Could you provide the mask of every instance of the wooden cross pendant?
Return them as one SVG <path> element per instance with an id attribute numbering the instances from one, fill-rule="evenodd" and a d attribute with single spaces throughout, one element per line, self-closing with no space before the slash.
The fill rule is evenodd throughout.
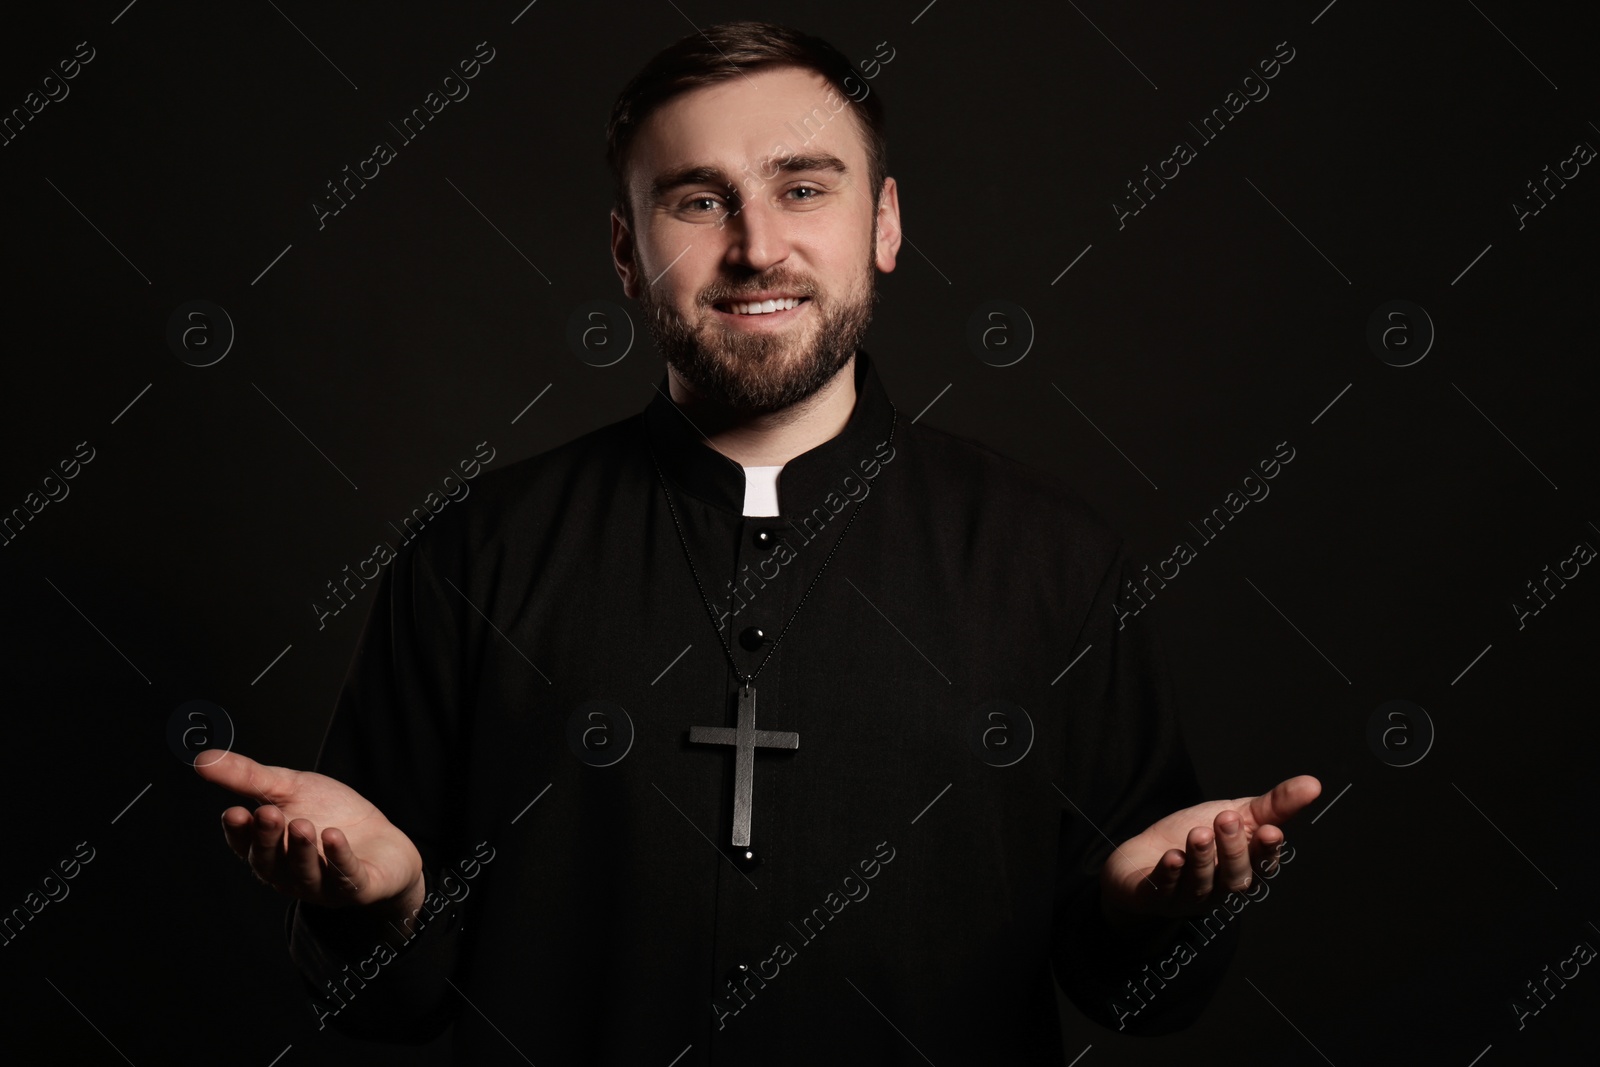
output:
<path id="1" fill-rule="evenodd" d="M 798 732 L 755 729 L 756 713 L 756 693 L 754 685 L 742 685 L 739 691 L 737 722 L 735 728 L 692 726 L 689 739 L 693 743 L 732 745 L 735 753 L 735 774 L 732 843 L 733 847 L 746 848 L 750 845 L 755 748 L 798 749 Z"/>

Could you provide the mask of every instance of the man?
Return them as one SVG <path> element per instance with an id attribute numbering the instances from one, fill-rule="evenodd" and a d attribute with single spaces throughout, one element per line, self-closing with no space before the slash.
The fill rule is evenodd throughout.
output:
<path id="1" fill-rule="evenodd" d="M 618 197 L 611 250 L 626 293 L 639 301 L 668 373 L 643 413 L 481 478 L 474 495 L 405 547 L 384 573 L 315 773 L 263 767 L 239 755 L 202 755 L 199 773 L 263 804 L 224 811 L 225 837 L 261 880 L 291 896 L 290 951 L 306 975 L 319 1024 L 388 1040 L 425 1040 L 453 1021 L 460 1063 L 1063 1063 L 1054 977 L 1084 1012 L 1109 1027 L 1154 1032 L 1184 1024 L 1204 1004 L 1232 950 L 1238 924 L 1223 924 L 1170 976 L 1139 969 L 1170 951 L 1183 917 L 1217 914 L 1222 897 L 1274 872 L 1282 824 L 1319 794 L 1315 778 L 1290 778 L 1264 796 L 1202 803 L 1174 717 L 1169 683 L 1149 624 L 1123 625 L 1112 609 L 1128 565 L 1122 545 L 1069 490 L 982 447 L 900 416 L 860 344 L 875 300 L 873 270 L 892 271 L 901 240 L 897 185 L 887 174 L 878 97 L 848 104 L 850 63 L 823 42 L 777 26 L 734 22 L 691 35 L 653 59 L 618 98 L 609 135 Z"/>

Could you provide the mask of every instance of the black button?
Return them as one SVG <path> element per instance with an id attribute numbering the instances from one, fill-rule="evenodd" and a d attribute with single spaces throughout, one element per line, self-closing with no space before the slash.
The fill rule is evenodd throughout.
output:
<path id="1" fill-rule="evenodd" d="M 746 628 L 741 633 L 739 639 L 741 646 L 749 651 L 754 651 L 767 641 L 765 632 L 759 626 L 751 626 Z"/>
<path id="2" fill-rule="evenodd" d="M 752 539 L 756 548 L 765 551 L 771 551 L 778 542 L 778 531 L 769 527 L 762 527 L 755 530 Z"/>

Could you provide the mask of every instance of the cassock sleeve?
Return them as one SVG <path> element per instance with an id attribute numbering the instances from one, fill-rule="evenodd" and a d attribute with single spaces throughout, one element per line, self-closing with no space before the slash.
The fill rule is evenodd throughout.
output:
<path id="1" fill-rule="evenodd" d="M 448 862 L 469 855 L 459 839 L 457 806 L 463 679 L 460 616 L 462 597 L 440 578 L 414 542 L 404 545 L 382 572 L 315 769 L 348 785 L 368 799 L 414 842 L 423 858 L 426 899 L 421 916 L 401 929 L 391 927 L 388 947 L 376 923 L 355 908 L 327 909 L 297 901 L 290 906 L 285 921 L 291 958 L 304 977 L 318 1021 L 357 1038 L 420 1043 L 440 1034 L 454 1016 L 460 1000 L 447 981 L 458 960 L 462 907 L 442 894 Z"/>
<path id="2" fill-rule="evenodd" d="M 1170 813 L 1204 800 L 1177 721 L 1172 684 L 1152 617 L 1124 585 L 1136 573 L 1122 545 L 1101 583 L 1071 656 L 1089 648 L 1067 677 L 1077 676 L 1069 692 L 1069 712 L 1080 725 L 1077 751 L 1067 753 L 1069 793 L 1063 803 L 1056 891 L 1053 961 L 1060 988 L 1086 1016 L 1110 1029 L 1132 1034 L 1167 1034 L 1190 1025 L 1209 1001 L 1237 947 L 1238 920 L 1205 924 L 1204 917 L 1156 925 L 1133 944 L 1107 928 L 1100 911 L 1098 872 L 1112 849 Z"/>

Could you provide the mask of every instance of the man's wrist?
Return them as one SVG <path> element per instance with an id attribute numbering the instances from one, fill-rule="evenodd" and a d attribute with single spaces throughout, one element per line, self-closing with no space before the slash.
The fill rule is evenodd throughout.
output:
<path id="1" fill-rule="evenodd" d="M 363 905 L 356 905 L 340 908 L 329 908 L 302 900 L 302 908 L 314 929 L 335 930 L 340 939 L 370 947 L 371 942 L 381 940 L 398 949 L 410 941 L 427 921 L 423 916 L 423 906 L 426 896 L 425 876 L 420 871 L 415 881 L 405 890 L 393 897 Z"/>
<path id="2" fill-rule="evenodd" d="M 1100 896 L 1100 913 L 1104 944 L 1110 949 L 1130 954 L 1145 955 L 1163 948 L 1177 932 L 1183 921 L 1181 917 L 1135 912 L 1118 906 L 1109 892 L 1103 887 Z"/>

